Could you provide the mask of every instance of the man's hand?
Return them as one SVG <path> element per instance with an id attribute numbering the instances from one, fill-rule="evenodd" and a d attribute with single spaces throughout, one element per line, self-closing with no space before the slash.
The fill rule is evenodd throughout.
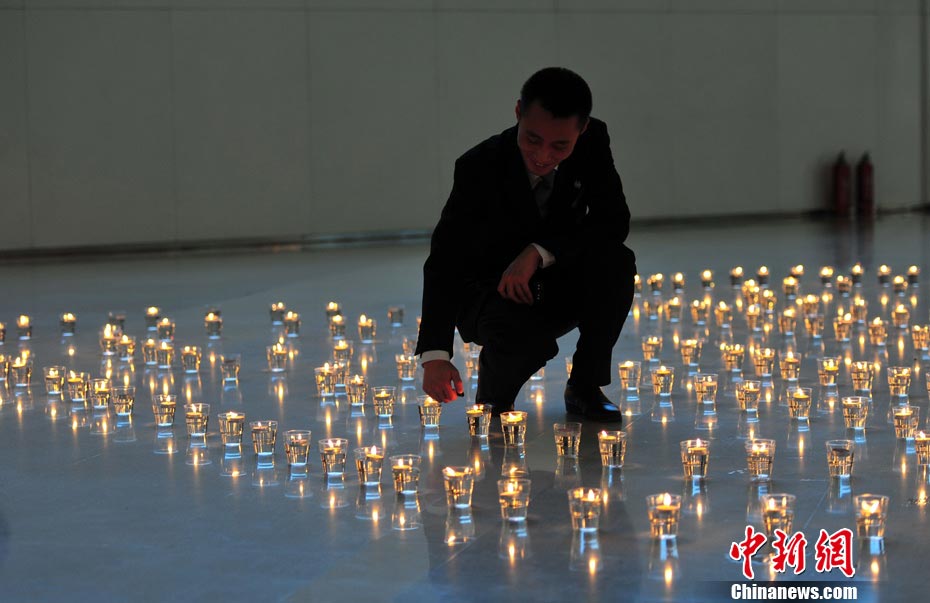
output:
<path id="1" fill-rule="evenodd" d="M 446 360 L 431 360 L 423 364 L 424 371 L 423 390 L 434 399 L 441 402 L 449 402 L 464 394 L 463 384 L 459 372 L 451 362 Z"/>
<path id="2" fill-rule="evenodd" d="M 529 281 L 541 264 L 542 258 L 535 246 L 529 244 L 507 268 L 504 272 L 497 288 L 498 293 L 504 298 L 518 303 L 531 305 L 535 301 L 529 286 Z"/>

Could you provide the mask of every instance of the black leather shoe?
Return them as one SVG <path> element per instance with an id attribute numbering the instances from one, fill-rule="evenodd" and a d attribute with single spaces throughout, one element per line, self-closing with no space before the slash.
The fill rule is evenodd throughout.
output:
<path id="1" fill-rule="evenodd" d="M 564 395 L 566 411 L 571 414 L 580 415 L 588 419 L 601 422 L 622 422 L 622 415 L 619 408 L 596 386 L 576 385 L 570 384 L 566 386 Z"/>

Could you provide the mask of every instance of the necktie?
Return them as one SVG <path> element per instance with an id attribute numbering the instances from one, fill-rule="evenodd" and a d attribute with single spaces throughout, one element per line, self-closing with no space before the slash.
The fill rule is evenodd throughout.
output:
<path id="1" fill-rule="evenodd" d="M 552 176 L 551 174 L 539 179 L 534 189 L 534 194 L 536 203 L 540 216 L 544 219 L 548 216 L 548 201 L 552 191 Z"/>

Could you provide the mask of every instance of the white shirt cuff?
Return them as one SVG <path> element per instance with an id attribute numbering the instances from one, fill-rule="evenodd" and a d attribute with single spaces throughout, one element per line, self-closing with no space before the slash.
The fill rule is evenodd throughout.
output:
<path id="1" fill-rule="evenodd" d="M 542 257 L 542 261 L 541 268 L 547 268 L 555 262 L 555 257 L 547 250 L 538 244 L 532 242 L 532 244 Z"/>
<path id="2" fill-rule="evenodd" d="M 420 356 L 420 362 L 421 366 L 423 363 L 435 360 L 440 360 L 451 361 L 451 355 L 447 352 L 443 350 L 433 350 L 424 352 Z"/>

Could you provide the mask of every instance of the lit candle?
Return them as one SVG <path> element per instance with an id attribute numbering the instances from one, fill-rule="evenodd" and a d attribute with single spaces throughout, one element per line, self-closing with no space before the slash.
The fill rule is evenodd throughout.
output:
<path id="1" fill-rule="evenodd" d="M 278 301 L 271 304 L 269 310 L 269 315 L 273 325 L 279 325 L 283 323 L 283 319 L 286 308 L 286 303 Z"/>
<path id="2" fill-rule="evenodd" d="M 345 336 L 345 322 L 344 318 L 341 314 L 330 316 L 329 323 L 331 336 L 335 338 L 340 338 Z"/>
<path id="3" fill-rule="evenodd" d="M 743 277 L 743 269 L 741 266 L 737 266 L 730 270 L 731 287 L 737 288 L 741 285 Z"/>
<path id="4" fill-rule="evenodd" d="M 863 272 L 863 268 L 861 263 L 855 263 L 851 268 L 851 278 L 854 285 L 860 285 Z"/>
<path id="5" fill-rule="evenodd" d="M 367 317 L 364 313 L 359 318 L 358 324 L 359 338 L 364 343 L 371 343 L 375 338 L 376 321 L 372 318 Z"/>
<path id="6" fill-rule="evenodd" d="M 910 313 L 907 307 L 903 304 L 897 304 L 892 313 L 892 322 L 894 326 L 900 329 L 907 329 Z"/>
<path id="7" fill-rule="evenodd" d="M 212 311 L 205 314 L 204 325 L 207 336 L 212 339 L 217 339 L 221 337 L 223 321 L 220 315 Z"/>
<path id="8" fill-rule="evenodd" d="M 31 318 L 27 315 L 20 315 L 17 320 L 17 324 L 18 336 L 20 340 L 27 340 L 31 339 L 32 331 Z"/>
<path id="9" fill-rule="evenodd" d="M 830 286 L 834 275 L 834 271 L 833 267 L 829 266 L 823 266 L 820 271 L 820 276 L 822 284 L 826 286 Z"/>
<path id="10" fill-rule="evenodd" d="M 135 339 L 123 334 L 117 342 L 117 349 L 120 359 L 127 361 L 133 359 L 135 348 Z"/>
<path id="11" fill-rule="evenodd" d="M 792 276 L 788 276 L 783 279 L 783 288 L 785 296 L 789 298 L 793 298 L 797 296 L 798 292 L 798 282 L 797 278 Z"/>
<path id="12" fill-rule="evenodd" d="M 160 320 L 157 324 L 157 335 L 159 340 L 164 340 L 172 341 L 174 337 L 175 324 L 167 317 Z"/>
<path id="13" fill-rule="evenodd" d="M 760 266 L 757 271 L 757 275 L 758 283 L 763 286 L 768 284 L 769 278 L 769 270 L 767 266 Z"/>
<path id="14" fill-rule="evenodd" d="M 708 269 L 704 269 L 701 274 L 701 279 L 703 288 L 709 289 L 714 287 L 713 272 Z"/>
<path id="15" fill-rule="evenodd" d="M 143 362 L 147 365 L 153 365 L 157 364 L 157 344 L 156 340 L 152 338 L 147 338 L 143 344 Z"/>
<path id="16" fill-rule="evenodd" d="M 678 272 L 673 275 L 673 287 L 676 292 L 680 292 L 684 290 L 685 284 L 685 278 L 682 272 Z"/>
<path id="17" fill-rule="evenodd" d="M 851 292 L 852 286 L 852 282 L 850 278 L 844 275 L 836 275 L 836 286 L 838 291 L 844 296 L 848 296 Z"/>
<path id="18" fill-rule="evenodd" d="M 285 328 L 285 336 L 293 338 L 299 336 L 299 333 L 301 322 L 299 313 L 291 311 L 287 311 L 283 319 L 283 321 Z"/>
<path id="19" fill-rule="evenodd" d="M 890 282 L 891 276 L 891 269 L 888 265 L 884 265 L 884 264 L 879 267 L 877 272 L 879 284 L 883 286 L 887 286 Z"/>
<path id="20" fill-rule="evenodd" d="M 666 304 L 666 313 L 670 322 L 679 322 L 681 317 L 681 301 L 679 297 L 675 296 L 668 300 Z"/>
<path id="21" fill-rule="evenodd" d="M 119 330 L 111 324 L 106 324 L 103 329 L 100 344 L 103 356 L 109 356 L 116 355 L 117 351 L 117 343 L 119 339 L 117 334 Z"/>
<path id="22" fill-rule="evenodd" d="M 908 268 L 907 275 L 909 285 L 917 285 L 919 281 L 920 269 L 917 265 L 913 265 Z"/>
<path id="23" fill-rule="evenodd" d="M 340 306 L 337 302 L 332 301 L 327 304 L 326 309 L 326 315 L 328 319 L 334 316 L 343 314 L 342 313 Z"/>
<path id="24" fill-rule="evenodd" d="M 642 280 L 640 274 L 634 274 L 634 283 L 635 293 L 641 294 L 642 290 Z"/>
<path id="25" fill-rule="evenodd" d="M 62 336 L 74 336 L 76 324 L 76 319 L 75 315 L 69 312 L 61 315 L 60 320 L 60 330 Z"/>

